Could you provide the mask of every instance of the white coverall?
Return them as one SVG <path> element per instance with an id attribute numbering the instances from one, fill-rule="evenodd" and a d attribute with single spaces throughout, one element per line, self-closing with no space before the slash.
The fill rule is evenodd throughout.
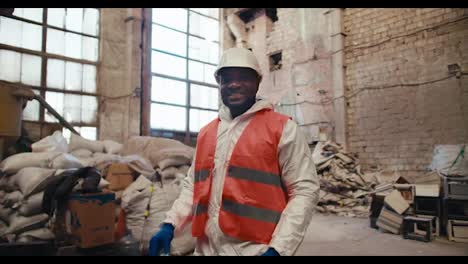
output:
<path id="1" fill-rule="evenodd" d="M 242 241 L 228 236 L 223 233 L 219 226 L 218 218 L 221 202 L 224 180 L 230 156 L 236 143 L 246 126 L 257 111 L 267 108 L 273 108 L 272 104 L 260 99 L 248 111 L 233 119 L 228 108 L 222 104 L 219 114 L 221 121 L 218 128 L 211 195 L 208 207 L 208 218 L 205 230 L 206 237 L 197 239 L 194 255 L 240 255 L 251 256 L 260 255 L 267 251 L 268 247 L 273 247 L 281 256 L 289 256 L 293 255 L 304 238 L 306 230 L 311 220 L 314 209 L 318 201 L 319 181 L 309 148 L 303 133 L 294 121 L 288 120 L 284 128 L 279 144 L 279 159 L 283 182 L 287 189 L 289 199 L 273 234 L 269 245 L 248 241 Z M 190 219 L 192 212 L 194 180 L 194 162 L 183 182 L 183 188 L 180 195 L 166 216 L 165 222 L 174 225 L 176 234 Z"/>

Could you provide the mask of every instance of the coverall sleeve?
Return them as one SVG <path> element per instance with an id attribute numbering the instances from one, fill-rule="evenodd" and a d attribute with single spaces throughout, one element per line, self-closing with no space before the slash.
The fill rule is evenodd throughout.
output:
<path id="1" fill-rule="evenodd" d="M 293 120 L 288 120 L 283 130 L 283 133 L 278 147 L 279 151 L 279 159 L 282 172 L 282 180 L 287 190 L 288 197 L 288 201 L 287 205 L 283 211 L 279 221 L 270 241 L 270 247 L 272 247 L 282 255 L 287 256 L 293 255 L 303 240 L 319 198 L 319 180 L 309 147 L 304 134 L 297 124 Z"/>
<path id="2" fill-rule="evenodd" d="M 187 223 L 191 221 L 193 206 L 194 173 L 194 169 L 195 163 L 193 162 L 187 173 L 187 175 L 184 179 L 182 185 L 182 189 L 180 194 L 173 204 L 172 208 L 167 212 L 165 220 L 162 222 L 171 224 L 174 226 L 176 231 L 184 228 Z"/>

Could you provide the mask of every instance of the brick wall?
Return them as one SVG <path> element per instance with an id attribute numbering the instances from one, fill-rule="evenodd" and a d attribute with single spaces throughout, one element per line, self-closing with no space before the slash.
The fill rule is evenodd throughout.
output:
<path id="1" fill-rule="evenodd" d="M 414 175 L 426 169 L 431 161 L 433 147 L 438 144 L 468 143 L 468 76 L 454 77 L 442 81 L 416 86 L 396 86 L 402 83 L 422 83 L 443 78 L 449 76 L 447 65 L 458 63 L 464 72 L 468 72 L 468 9 L 434 8 L 402 9 L 380 9 L 376 8 L 356 9 L 344 9 L 345 53 L 345 85 L 348 104 L 347 113 L 348 142 L 350 150 L 358 153 L 364 168 L 377 167 L 389 170 L 395 170 L 404 175 Z M 389 87 L 384 89 L 368 89 L 372 88 Z"/>

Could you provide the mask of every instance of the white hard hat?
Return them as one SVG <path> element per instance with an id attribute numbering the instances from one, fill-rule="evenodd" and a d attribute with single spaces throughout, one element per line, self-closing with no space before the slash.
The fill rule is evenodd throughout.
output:
<path id="1" fill-rule="evenodd" d="M 222 56 L 219 63 L 214 75 L 217 80 L 219 70 L 226 67 L 241 67 L 248 68 L 252 69 L 256 71 L 260 78 L 262 76 L 258 61 L 252 51 L 244 48 L 235 48 L 231 48 L 225 51 Z"/>

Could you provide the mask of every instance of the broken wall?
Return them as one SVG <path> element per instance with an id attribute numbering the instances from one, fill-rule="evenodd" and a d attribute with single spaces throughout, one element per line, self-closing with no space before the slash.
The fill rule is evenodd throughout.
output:
<path id="1" fill-rule="evenodd" d="M 431 161 L 433 148 L 437 144 L 456 144 L 468 142 L 468 80 L 466 75 L 457 77 L 449 75 L 448 65 L 458 64 L 464 72 L 468 72 L 468 9 L 434 8 L 400 9 L 366 8 L 346 8 L 344 12 L 345 50 L 347 115 L 348 143 L 351 151 L 359 153 L 359 157 L 364 169 L 373 167 L 399 172 L 404 175 L 417 175 L 427 168 Z"/>
<path id="2" fill-rule="evenodd" d="M 330 99 L 333 98 L 332 73 L 331 58 L 332 54 L 330 9 L 324 8 L 277 8 L 278 21 L 274 22 L 264 14 L 258 14 L 254 20 L 244 24 L 247 35 L 247 48 L 251 48 L 254 53 L 258 58 L 263 75 L 258 94 L 271 100 L 275 103 L 278 110 L 292 116 L 305 131 L 309 141 L 318 140 L 320 128 L 327 132 L 329 136 L 333 136 L 334 118 L 333 106 Z M 224 23 L 223 50 L 236 46 L 233 36 L 228 27 Z M 270 55 L 278 52 L 282 52 L 281 68 L 274 70 L 270 70 Z M 226 8 L 224 12 L 224 20 L 229 14 L 241 12 L 246 8 Z"/>

